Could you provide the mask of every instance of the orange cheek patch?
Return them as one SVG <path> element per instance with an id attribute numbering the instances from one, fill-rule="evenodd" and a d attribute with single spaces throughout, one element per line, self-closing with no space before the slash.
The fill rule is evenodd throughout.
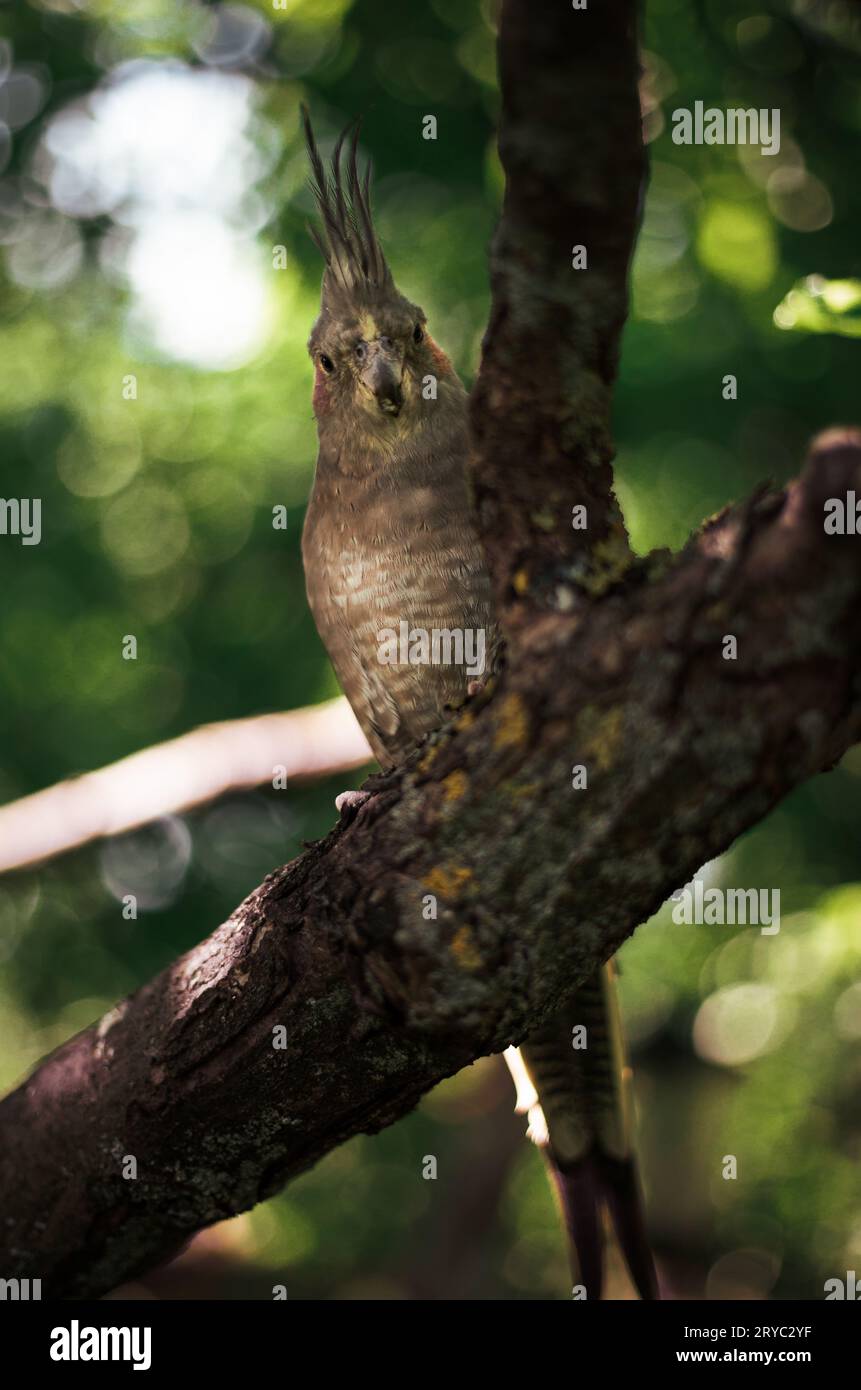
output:
<path id="1" fill-rule="evenodd" d="M 331 403 L 329 391 L 329 382 L 321 366 L 317 365 L 315 373 L 315 381 L 312 399 L 312 403 L 315 414 L 319 415 L 327 412 L 331 407 Z"/>
<path id="2" fill-rule="evenodd" d="M 443 351 L 428 334 L 427 339 L 427 346 L 435 365 L 439 375 L 444 375 L 452 370 L 451 362 Z"/>

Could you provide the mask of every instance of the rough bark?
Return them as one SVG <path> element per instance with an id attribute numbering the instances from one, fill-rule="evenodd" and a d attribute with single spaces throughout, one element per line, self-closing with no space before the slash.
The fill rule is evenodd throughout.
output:
<path id="1" fill-rule="evenodd" d="M 709 524 L 679 556 L 625 557 L 616 574 L 558 573 L 568 561 L 561 532 L 529 521 L 530 497 L 513 476 L 514 454 L 499 460 L 502 482 L 494 482 L 500 419 L 513 401 L 512 432 L 532 430 L 532 420 L 500 386 L 527 340 L 514 333 L 501 355 L 488 343 L 478 403 L 477 473 L 486 519 L 495 509 L 506 539 L 489 545 L 501 594 L 510 605 L 511 660 L 497 684 L 469 704 L 401 770 L 371 780 L 372 799 L 293 863 L 273 873 L 215 934 L 50 1058 L 0 1108 L 0 1265 L 8 1274 L 43 1278 L 46 1297 L 98 1294 L 163 1258 L 197 1228 L 252 1206 L 352 1134 L 377 1130 L 405 1113 L 430 1086 L 478 1057 L 520 1040 L 700 866 L 757 821 L 798 782 L 835 762 L 861 731 L 861 555 L 856 538 L 824 535 L 823 502 L 861 485 L 861 435 L 844 431 L 818 441 L 801 480 L 782 494 L 761 494 Z M 586 486 L 614 529 L 604 434 L 565 417 L 566 377 L 535 402 L 544 450 L 534 463 L 533 500 L 568 469 L 568 492 Z M 584 178 L 620 201 L 631 236 L 640 157 L 620 161 L 618 129 L 590 128 Z M 591 31 L 602 43 L 566 47 L 572 89 L 600 58 L 609 88 L 634 84 L 630 46 L 608 44 L 600 17 Z M 554 321 L 545 304 L 567 287 L 518 279 L 519 309 L 510 308 L 508 276 L 495 275 L 493 321 L 503 338 L 534 296 L 544 333 Z M 557 39 L 562 9 L 508 0 L 502 49 L 524 22 Z M 628 254 L 618 250 L 606 315 L 588 319 L 614 359 Z M 547 45 L 523 41 L 515 80 L 540 90 Z M 515 243 L 505 216 L 530 217 L 528 190 L 510 188 L 496 261 Z M 589 333 L 569 304 L 574 361 L 597 362 Z M 632 5 L 602 5 L 627 34 Z M 572 790 L 571 765 L 588 767 L 588 791 Z M 509 164 L 511 185 L 530 177 L 528 161 Z M 738 660 L 723 660 L 724 635 L 738 638 Z M 138 1159 L 137 1179 L 122 1177 L 123 1155 Z"/>
<path id="2" fill-rule="evenodd" d="M 498 690 L 479 698 L 400 772 L 372 780 L 376 793 L 354 818 L 265 882 L 216 933 L 96 1025 L 53 1054 L 0 1108 L 3 1268 L 42 1279 L 49 1296 L 99 1293 L 162 1258 L 193 1230 L 258 1202 L 352 1133 L 375 1130 L 404 1114 L 427 1088 L 477 1057 L 519 1040 L 702 863 L 723 850 L 800 780 L 833 764 L 861 730 L 861 568 L 855 538 L 823 535 L 822 503 L 861 485 L 861 439 L 840 434 L 817 449 L 802 480 L 785 494 L 765 496 L 711 524 L 679 558 L 653 557 L 581 617 L 557 614 L 529 630 L 524 662 L 508 670 Z M 571 791 L 570 765 L 589 767 L 589 791 Z M 722 660 L 722 636 L 731 631 L 739 638 L 739 660 Z M 124 1154 L 138 1159 L 137 1180 L 121 1177 Z M 439 903 L 436 921 L 422 914 L 427 893 Z M 285 1028 L 283 1049 L 272 1046 L 278 1026 Z"/>
<path id="3" fill-rule="evenodd" d="M 475 479 L 481 537 L 494 578 L 498 609 L 512 639 L 539 609 L 567 607 L 604 589 L 631 558 L 624 524 L 612 488 L 610 412 L 622 328 L 628 310 L 627 279 L 646 184 L 646 156 L 641 134 L 635 4 L 617 0 L 578 11 L 567 5 L 504 4 L 501 17 L 499 59 L 502 102 L 498 151 L 506 174 L 505 204 L 491 253 L 492 308 L 471 413 L 476 446 Z M 588 529 L 572 527 L 572 506 L 587 506 Z"/>

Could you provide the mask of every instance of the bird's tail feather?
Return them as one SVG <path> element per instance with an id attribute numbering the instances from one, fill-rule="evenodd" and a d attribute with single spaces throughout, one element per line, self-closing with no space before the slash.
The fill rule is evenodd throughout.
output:
<path id="1" fill-rule="evenodd" d="M 546 1150 L 548 1169 L 557 1193 L 568 1236 L 574 1285 L 582 1285 L 587 1294 L 600 1298 L 603 1286 L 604 1253 L 603 1248 L 602 1211 L 605 1206 L 609 1209 L 618 1241 L 635 1287 L 643 1300 L 656 1300 L 660 1297 L 654 1264 L 646 1233 L 636 1165 L 633 1159 L 619 1160 L 596 1151 L 567 1171 L 560 1169 L 551 1152 Z"/>
<path id="2" fill-rule="evenodd" d="M 555 1162 L 549 1149 L 544 1149 L 548 1172 L 555 1190 L 568 1236 L 572 1280 L 575 1287 L 580 1287 L 598 1297 L 603 1287 L 604 1269 L 604 1246 L 602 1224 L 601 1184 L 597 1170 L 590 1158 L 582 1159 L 571 1172 L 563 1172 Z"/>
<path id="3" fill-rule="evenodd" d="M 601 1298 L 604 1267 L 602 1210 L 608 1209 L 631 1276 L 643 1300 L 659 1298 L 657 1279 L 647 1239 L 633 1143 L 629 1069 L 625 1060 L 613 966 L 608 964 L 581 986 L 566 1009 L 531 1036 L 521 1050 L 519 1065 L 507 1054 L 518 1088 L 518 1109 L 529 1110 L 531 1137 L 543 1148 L 569 1237 L 574 1281 L 592 1298 Z"/>

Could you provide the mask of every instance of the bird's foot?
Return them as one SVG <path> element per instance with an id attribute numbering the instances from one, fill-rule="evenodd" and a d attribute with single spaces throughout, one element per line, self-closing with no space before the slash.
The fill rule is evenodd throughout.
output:
<path id="1" fill-rule="evenodd" d="M 342 818 L 349 813 L 355 814 L 370 797 L 372 793 L 362 790 L 346 790 L 338 795 L 335 799 L 335 806 Z"/>
<path id="2" fill-rule="evenodd" d="M 474 679 L 469 681 L 462 699 L 448 701 L 445 709 L 455 715 L 461 712 L 469 701 L 481 694 L 489 687 L 489 679 Z"/>

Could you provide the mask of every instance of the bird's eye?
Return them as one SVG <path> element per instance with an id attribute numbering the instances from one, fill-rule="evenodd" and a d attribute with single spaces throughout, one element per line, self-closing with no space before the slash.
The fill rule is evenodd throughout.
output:
<path id="1" fill-rule="evenodd" d="M 362 363 L 365 359 L 367 351 L 367 345 L 363 342 L 359 342 L 355 348 L 355 354 L 358 361 Z"/>
<path id="2" fill-rule="evenodd" d="M 413 340 L 416 344 L 420 344 L 423 340 L 424 334 L 421 324 L 416 324 L 413 333 Z"/>
<path id="3" fill-rule="evenodd" d="M 331 358 L 325 354 L 321 354 L 319 358 L 320 364 L 327 374 L 331 374 L 334 370 L 334 364 Z"/>

